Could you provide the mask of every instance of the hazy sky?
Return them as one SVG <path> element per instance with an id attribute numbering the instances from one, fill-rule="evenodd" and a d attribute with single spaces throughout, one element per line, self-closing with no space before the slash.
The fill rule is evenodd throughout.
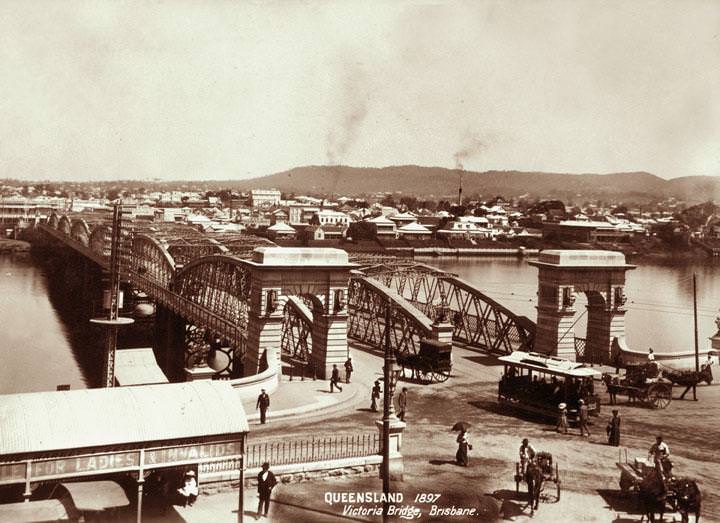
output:
<path id="1" fill-rule="evenodd" d="M 455 166 L 456 158 L 471 170 L 505 169 L 583 172 L 646 170 L 667 178 L 694 174 L 720 175 L 720 1 L 527 1 L 402 3 L 341 0 L 304 2 L 179 1 L 135 2 L 0 0 L 0 177 L 89 180 L 122 178 L 211 179 L 260 176 L 302 165 L 337 163 L 358 166 L 405 164 Z"/>

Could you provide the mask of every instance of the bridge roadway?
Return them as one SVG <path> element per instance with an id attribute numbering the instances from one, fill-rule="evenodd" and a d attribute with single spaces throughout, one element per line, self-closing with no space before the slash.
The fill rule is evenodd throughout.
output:
<path id="1" fill-rule="evenodd" d="M 243 262 L 249 258 L 256 247 L 274 245 L 266 239 L 240 233 L 202 233 L 189 226 L 171 223 L 125 221 L 122 228 L 121 271 L 123 280 L 190 323 L 208 330 L 243 355 L 248 326 L 250 274 Z M 369 256 L 352 259 L 358 265 L 351 275 L 348 290 L 348 338 L 377 347 L 384 337 L 385 307 L 392 303 L 392 343 L 397 352 L 417 352 L 420 339 L 429 337 L 433 322 L 445 320 L 452 326 L 453 340 L 496 352 L 510 352 L 515 349 L 530 349 L 533 343 L 535 324 L 527 318 L 516 315 L 468 283 L 453 275 L 424 264 Z M 38 224 L 39 230 L 107 270 L 109 263 L 111 224 L 107 218 L 90 214 L 53 215 L 47 224 Z M 285 354 L 306 362 L 312 349 L 312 305 L 303 295 L 286 300 L 282 349 Z"/>

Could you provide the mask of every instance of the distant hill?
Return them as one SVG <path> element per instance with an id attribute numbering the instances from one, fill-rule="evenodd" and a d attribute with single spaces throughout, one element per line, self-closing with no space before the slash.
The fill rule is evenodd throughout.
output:
<path id="1" fill-rule="evenodd" d="M 720 177 L 689 177 L 666 180 L 646 172 L 637 172 L 602 174 L 573 174 L 509 171 L 496 171 L 478 172 L 409 165 L 378 168 L 363 168 L 343 166 L 306 166 L 271 175 L 236 182 L 240 188 L 276 188 L 287 193 L 293 192 L 297 194 L 357 195 L 378 192 L 398 192 L 419 197 L 446 198 L 456 198 L 461 175 L 464 197 L 478 194 L 484 197 L 502 196 L 511 197 L 527 194 L 534 197 L 559 199 L 565 202 L 601 199 L 642 202 L 674 197 L 682 200 L 699 202 L 714 198 L 720 201 Z"/>

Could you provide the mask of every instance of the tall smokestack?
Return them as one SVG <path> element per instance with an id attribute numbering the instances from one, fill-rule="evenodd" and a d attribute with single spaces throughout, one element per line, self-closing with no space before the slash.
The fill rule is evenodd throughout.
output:
<path id="1" fill-rule="evenodd" d="M 462 171 L 460 171 L 459 187 L 458 196 L 458 206 L 461 206 L 462 204 Z"/>

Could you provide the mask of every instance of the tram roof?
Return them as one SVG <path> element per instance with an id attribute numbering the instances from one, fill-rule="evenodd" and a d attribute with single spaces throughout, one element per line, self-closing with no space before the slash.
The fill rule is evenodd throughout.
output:
<path id="1" fill-rule="evenodd" d="M 502 362 L 515 367 L 525 368 L 548 374 L 579 378 L 590 378 L 602 375 L 595 370 L 587 367 L 580 363 L 565 359 L 555 357 L 544 354 L 519 351 L 514 351 L 511 354 L 497 358 Z"/>
<path id="2" fill-rule="evenodd" d="M 198 381 L 184 383 L 81 390 L 0 395 L 0 455 L 19 454 L 202 437 L 207 436 L 246 433 L 249 429 L 241 399 L 229 383 L 214 381 Z"/>

